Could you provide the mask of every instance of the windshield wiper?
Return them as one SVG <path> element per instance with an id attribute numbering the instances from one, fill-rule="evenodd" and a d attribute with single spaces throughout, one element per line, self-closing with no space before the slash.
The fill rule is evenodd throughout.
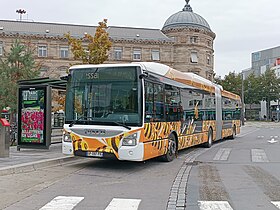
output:
<path id="1" fill-rule="evenodd" d="M 119 126 L 122 126 L 128 129 L 128 130 L 132 130 L 130 129 L 132 128 L 122 123 L 114 121 L 113 121 L 109 123 L 113 123 Z"/>
<path id="2" fill-rule="evenodd" d="M 71 127 L 78 122 L 79 122 L 83 119 L 89 120 L 87 119 L 92 119 L 92 117 L 85 117 L 83 116 L 73 121 L 69 124 L 69 127 Z"/>

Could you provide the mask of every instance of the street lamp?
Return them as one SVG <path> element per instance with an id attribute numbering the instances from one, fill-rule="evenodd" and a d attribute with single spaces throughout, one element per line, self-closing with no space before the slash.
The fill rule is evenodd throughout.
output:
<path id="1" fill-rule="evenodd" d="M 241 123 L 242 127 L 244 124 L 245 110 L 244 95 L 244 75 L 242 71 L 241 73 L 241 81 L 242 79 L 241 86 L 241 99 L 242 103 L 241 118 Z"/>
<path id="2" fill-rule="evenodd" d="M 15 13 L 19 13 L 20 15 L 20 22 L 22 19 L 22 15 L 26 13 L 27 12 L 23 9 L 19 9 L 15 11 L 17 12 Z"/>

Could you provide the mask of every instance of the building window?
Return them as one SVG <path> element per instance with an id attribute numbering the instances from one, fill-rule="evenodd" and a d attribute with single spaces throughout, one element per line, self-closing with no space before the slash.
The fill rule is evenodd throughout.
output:
<path id="1" fill-rule="evenodd" d="M 4 55 L 3 54 L 3 42 L 0 42 L 0 56 Z"/>
<path id="2" fill-rule="evenodd" d="M 211 64 L 211 60 L 210 55 L 206 55 L 206 61 L 209 66 Z"/>
<path id="3" fill-rule="evenodd" d="M 197 52 L 191 52 L 191 63 L 198 63 L 198 57 Z"/>
<path id="4" fill-rule="evenodd" d="M 134 49 L 133 52 L 133 60 L 141 60 L 141 49 Z"/>
<path id="5" fill-rule="evenodd" d="M 198 43 L 198 36 L 191 36 L 190 39 L 190 43 Z"/>
<path id="6" fill-rule="evenodd" d="M 38 57 L 47 57 L 47 46 L 38 46 Z"/>
<path id="7" fill-rule="evenodd" d="M 212 47 L 212 43 L 211 40 L 207 40 L 207 45 L 210 47 Z"/>
<path id="8" fill-rule="evenodd" d="M 155 49 L 152 50 L 151 59 L 154 61 L 159 61 L 160 59 L 160 51 Z"/>
<path id="9" fill-rule="evenodd" d="M 60 58 L 69 58 L 69 48 L 67 47 L 60 47 Z"/>
<path id="10" fill-rule="evenodd" d="M 259 52 L 255 52 L 257 53 L 253 53 L 252 56 L 252 60 L 255 61 L 259 61 L 261 56 L 261 53 Z"/>
<path id="11" fill-rule="evenodd" d="M 122 60 L 122 48 L 115 48 L 114 51 L 114 60 Z"/>

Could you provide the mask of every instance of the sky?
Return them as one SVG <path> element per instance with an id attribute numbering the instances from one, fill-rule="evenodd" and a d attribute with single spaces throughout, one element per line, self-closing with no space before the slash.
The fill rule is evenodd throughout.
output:
<path id="1" fill-rule="evenodd" d="M 214 70 L 216 74 L 222 77 L 230 72 L 238 72 L 251 67 L 251 54 L 258 51 L 275 47 L 280 46 L 280 0 L 213 0 L 190 0 L 190 4 L 194 12 L 202 16 L 209 24 L 212 30 L 216 35 L 214 42 Z M 31 20 L 37 22 L 47 22 L 72 24 L 91 25 L 95 26 L 105 18 L 108 19 L 108 26 L 119 26 L 161 29 L 168 18 L 173 14 L 182 10 L 186 3 L 185 0 L 84 0 L 49 0 L 45 1 L 31 0 L 1 0 L 1 5 L 0 20 L 15 20 L 19 19 L 19 14 L 15 13 L 17 9 L 23 9 L 28 12 L 21 18 Z"/>

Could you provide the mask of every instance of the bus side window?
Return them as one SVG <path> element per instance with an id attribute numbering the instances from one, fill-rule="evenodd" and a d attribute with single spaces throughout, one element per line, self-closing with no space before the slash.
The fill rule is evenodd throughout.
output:
<path id="1" fill-rule="evenodd" d="M 164 117 L 164 97 L 163 86 L 159 84 L 154 84 L 154 121 L 163 121 Z"/>
<path id="2" fill-rule="evenodd" d="M 178 88 L 169 85 L 165 85 L 165 101 L 166 119 L 168 121 L 178 121 L 180 120 L 181 112 L 181 107 L 180 92 Z"/>
<path id="3" fill-rule="evenodd" d="M 156 122 L 163 121 L 164 119 L 164 99 L 163 94 L 164 96 L 163 87 L 161 84 L 155 84 L 146 81 L 145 84 L 145 122 Z"/>
<path id="4" fill-rule="evenodd" d="M 149 122 L 153 121 L 153 103 L 154 91 L 153 84 L 149 82 L 145 81 L 145 122 Z"/>

